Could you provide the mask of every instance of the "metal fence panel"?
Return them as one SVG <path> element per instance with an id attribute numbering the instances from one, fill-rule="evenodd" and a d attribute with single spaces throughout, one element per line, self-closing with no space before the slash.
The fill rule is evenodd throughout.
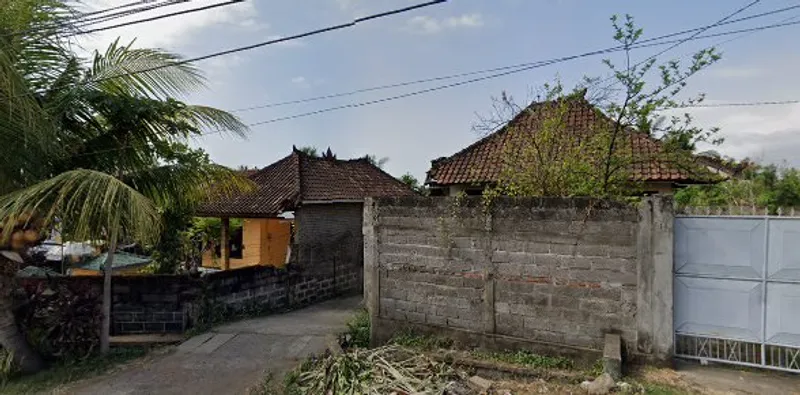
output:
<path id="1" fill-rule="evenodd" d="M 675 330 L 680 333 L 695 334 L 730 339 L 752 341 L 758 342 L 761 338 L 762 294 L 763 289 L 760 283 L 749 281 L 726 280 L 677 276 L 674 282 L 674 320 Z"/>
<path id="2" fill-rule="evenodd" d="M 791 281 L 800 282 L 800 220 L 796 219 L 787 219 L 780 218 L 769 220 L 769 237 L 768 279 L 776 281 Z"/>
<path id="3" fill-rule="evenodd" d="M 796 372 L 800 371 L 800 264 L 800 218 L 740 216 L 679 216 L 675 218 L 674 287 L 674 320 L 676 340 L 675 351 L 676 356 Z"/>
<path id="4" fill-rule="evenodd" d="M 766 228 L 763 219 L 703 218 L 679 218 L 675 219 L 675 269 L 678 274 L 700 275 L 729 278 L 761 279 L 764 264 L 764 241 Z"/>

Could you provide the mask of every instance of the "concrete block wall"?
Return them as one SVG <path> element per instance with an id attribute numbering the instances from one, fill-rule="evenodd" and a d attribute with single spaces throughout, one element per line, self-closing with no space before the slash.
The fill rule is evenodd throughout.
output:
<path id="1" fill-rule="evenodd" d="M 305 204 L 296 211 L 296 245 L 292 247 L 296 254 L 295 262 L 310 277 L 317 276 L 322 287 L 329 287 L 332 294 L 361 292 L 363 284 L 363 238 L 362 233 L 363 203 Z M 328 286 L 328 278 L 333 282 Z"/>
<path id="2" fill-rule="evenodd" d="M 359 202 L 348 203 L 304 204 L 295 212 L 295 221 L 297 229 L 297 242 L 301 244 L 330 244 L 336 242 L 343 235 L 349 233 L 355 235 L 361 235 L 363 208 L 363 203 Z"/>
<path id="3" fill-rule="evenodd" d="M 145 333 L 180 333 L 196 323 L 205 305 L 211 304 L 231 312 L 256 306 L 273 311 L 278 311 L 305 306 L 341 295 L 360 293 L 362 288 L 361 268 L 345 267 L 334 273 L 330 271 L 312 271 L 297 267 L 290 267 L 285 270 L 278 270 L 271 267 L 253 266 L 214 273 L 201 277 L 193 277 L 182 275 L 114 276 L 112 284 L 112 335 L 119 335 Z M 57 289 L 56 281 L 68 286 L 74 283 L 93 290 L 86 295 L 102 295 L 102 277 L 88 277 L 26 278 L 22 282 L 23 288 L 32 293 L 41 285 Z M 94 303 L 101 304 L 101 299 L 95 298 Z"/>
<path id="4" fill-rule="evenodd" d="M 185 276 L 154 275 L 156 276 L 122 276 L 114 277 L 112 284 L 112 334 L 117 335 L 145 333 L 181 333 L 187 326 L 187 313 L 185 306 L 198 298 L 201 294 L 199 280 Z M 102 277 L 97 277 L 98 287 L 102 288 Z"/>
<path id="5" fill-rule="evenodd" d="M 470 344 L 491 348 L 510 347 L 555 349 L 564 354 L 600 354 L 605 333 L 620 333 L 628 353 L 651 359 L 667 359 L 671 353 L 671 274 L 671 252 L 655 250 L 655 244 L 663 250 L 671 241 L 671 204 L 659 197 L 645 199 L 640 208 L 621 204 L 583 199 L 498 199 L 488 208 L 479 199 L 415 198 L 368 200 L 364 209 L 365 292 L 373 320 L 373 342 L 383 342 L 404 326 L 455 336 Z"/>

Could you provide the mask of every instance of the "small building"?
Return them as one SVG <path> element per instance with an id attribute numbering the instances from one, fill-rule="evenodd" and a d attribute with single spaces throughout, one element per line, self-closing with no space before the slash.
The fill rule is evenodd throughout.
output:
<path id="1" fill-rule="evenodd" d="M 303 264 L 315 266 L 324 261 L 336 270 L 337 259 L 340 264 L 346 261 L 363 264 L 362 210 L 364 198 L 369 197 L 396 197 L 416 195 L 414 191 L 364 158 L 349 160 L 339 160 L 329 150 L 321 157 L 310 156 L 294 148 L 292 154 L 248 176 L 257 185 L 254 191 L 207 203 L 198 210 L 197 216 L 221 218 L 223 223 L 222 248 L 205 253 L 203 267 L 226 269 L 258 265 L 281 267 L 291 259 Z M 232 218 L 242 219 L 242 228 L 229 235 L 225 231 Z"/>
<path id="2" fill-rule="evenodd" d="M 505 156 L 516 147 L 511 146 L 537 133 L 542 123 L 542 113 L 555 106 L 555 101 L 533 103 L 501 128 L 449 157 L 444 157 L 431 161 L 431 167 L 427 174 L 426 182 L 432 196 L 454 196 L 460 193 L 479 196 L 487 186 L 496 185 L 500 180 Z M 662 151 L 662 143 L 647 134 L 627 128 L 622 132 L 621 138 L 629 149 L 631 157 L 635 159 L 627 170 L 633 182 L 641 183 L 644 194 L 672 192 L 676 188 L 691 184 L 706 184 L 720 181 L 731 176 L 725 167 L 715 165 L 704 158 L 696 157 L 690 166 L 677 165 L 663 159 L 658 153 Z M 594 125 L 614 125 L 612 121 L 582 96 L 566 98 L 568 104 L 563 117 L 563 131 L 580 136 L 590 134 Z M 517 133 L 512 137 L 511 128 Z"/>

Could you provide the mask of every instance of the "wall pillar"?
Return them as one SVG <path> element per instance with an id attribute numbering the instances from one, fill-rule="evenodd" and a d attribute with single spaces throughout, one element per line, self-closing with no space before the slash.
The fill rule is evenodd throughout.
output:
<path id="1" fill-rule="evenodd" d="M 363 247 L 364 251 L 363 256 L 364 260 L 363 271 L 363 285 L 364 303 L 369 313 L 372 324 L 370 336 L 372 345 L 376 345 L 378 341 L 376 334 L 380 312 L 380 278 L 379 255 L 379 232 L 377 211 L 378 209 L 377 202 L 371 198 L 366 198 L 363 207 Z"/>
<path id="2" fill-rule="evenodd" d="M 221 257 L 223 264 L 223 270 L 230 270 L 230 237 L 229 233 L 230 219 L 227 217 L 223 217 L 221 220 Z"/>
<path id="3" fill-rule="evenodd" d="M 640 211 L 639 233 L 637 242 L 638 260 L 637 274 L 638 278 L 637 297 L 637 349 L 638 353 L 651 354 L 655 360 L 666 361 L 671 360 L 674 344 L 673 329 L 673 225 L 674 215 L 672 197 L 668 195 L 655 195 L 646 198 L 641 202 Z"/>

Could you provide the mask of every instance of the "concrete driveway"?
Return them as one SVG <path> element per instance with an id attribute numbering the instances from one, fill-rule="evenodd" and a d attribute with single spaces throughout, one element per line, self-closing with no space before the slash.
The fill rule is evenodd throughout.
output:
<path id="1" fill-rule="evenodd" d="M 70 394 L 135 395 L 154 394 L 245 394 L 249 388 L 261 382 L 267 373 L 271 373 L 277 382 L 282 382 L 282 376 L 310 354 L 323 352 L 336 335 L 344 330 L 347 322 L 352 318 L 361 300 L 360 296 L 329 301 L 288 313 L 241 321 L 217 327 L 210 332 L 196 336 L 179 345 L 174 352 L 154 359 L 149 358 L 127 366 L 121 370 L 63 389 L 59 393 Z"/>

